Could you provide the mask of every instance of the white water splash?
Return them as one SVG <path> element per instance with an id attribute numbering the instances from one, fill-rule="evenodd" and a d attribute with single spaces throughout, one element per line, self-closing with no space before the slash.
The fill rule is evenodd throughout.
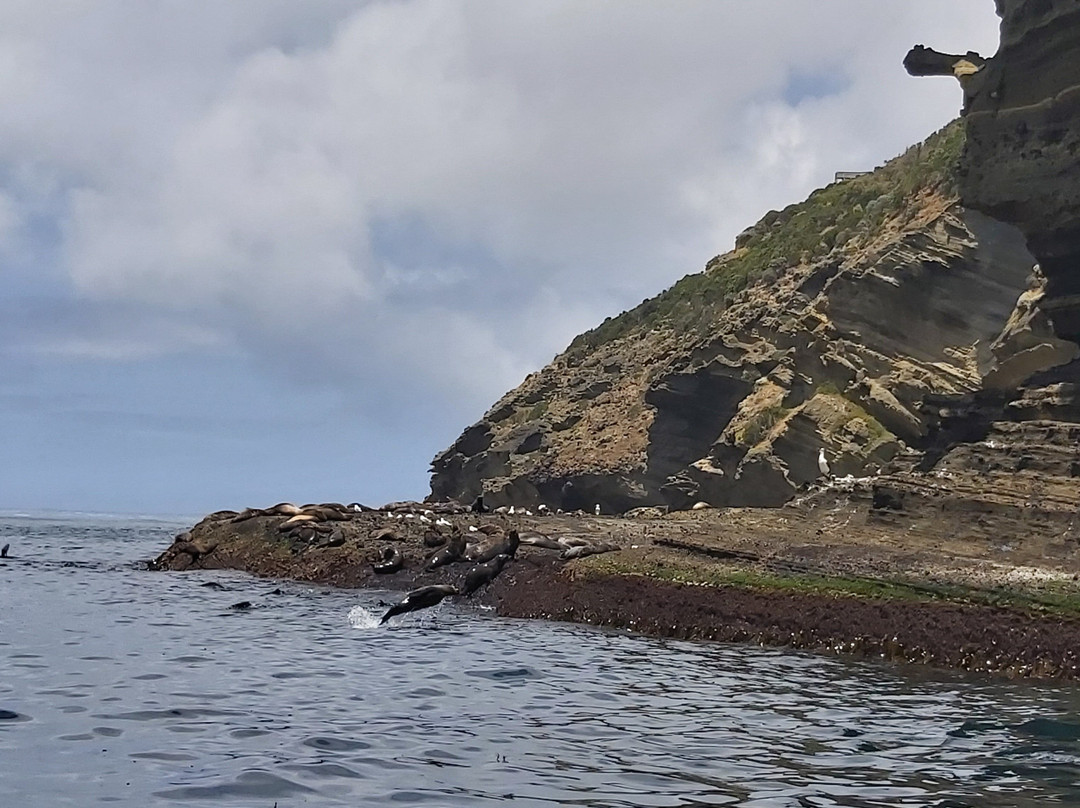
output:
<path id="1" fill-rule="evenodd" d="M 348 619 L 349 623 L 353 628 L 366 629 L 377 628 L 380 624 L 379 617 L 363 606 L 358 605 L 351 608 L 348 614 Z"/>

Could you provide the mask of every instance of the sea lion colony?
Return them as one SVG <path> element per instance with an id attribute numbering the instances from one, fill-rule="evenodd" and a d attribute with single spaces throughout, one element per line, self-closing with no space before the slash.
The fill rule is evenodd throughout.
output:
<path id="1" fill-rule="evenodd" d="M 354 543 L 366 552 L 366 563 L 372 575 L 384 577 L 392 588 L 397 572 L 412 573 L 401 580 L 410 582 L 416 575 L 433 574 L 453 580 L 460 578 L 460 584 L 441 583 L 415 588 L 385 614 L 384 623 L 393 616 L 433 606 L 448 596 L 468 597 L 482 589 L 514 561 L 521 546 L 530 547 L 532 552 L 557 553 L 560 559 L 567 560 L 618 549 L 616 544 L 593 537 L 566 535 L 556 537 L 534 530 L 518 530 L 515 517 L 535 516 L 527 509 L 498 508 L 490 511 L 481 504 L 463 505 L 455 502 L 423 503 L 405 501 L 374 508 L 357 503 L 329 503 L 298 505 L 285 502 L 266 508 L 247 508 L 242 511 L 217 511 L 203 521 L 238 530 L 248 529 L 276 536 L 296 555 Z M 173 560 L 186 553 L 194 564 L 214 552 L 215 543 L 201 538 L 198 526 L 175 537 L 172 548 L 152 566 L 176 568 Z M 451 565 L 469 565 L 463 577 Z M 538 509 L 538 516 L 555 516 L 548 509 Z"/>

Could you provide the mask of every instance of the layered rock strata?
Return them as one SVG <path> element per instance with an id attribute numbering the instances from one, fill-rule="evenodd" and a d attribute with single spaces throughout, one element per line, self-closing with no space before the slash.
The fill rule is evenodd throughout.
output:
<path id="1" fill-rule="evenodd" d="M 991 349 L 996 358 L 980 392 L 967 398 L 940 401 L 939 440 L 927 460 L 972 474 L 998 467 L 1019 471 L 1034 467 L 1045 475 L 1075 477 L 1080 471 L 1075 438 L 1080 416 L 1080 203 L 1080 45 L 1080 5 L 1062 0 L 997 0 L 997 10 L 1002 22 L 999 52 L 961 80 L 965 98 L 963 123 L 966 139 L 957 175 L 963 205 L 1018 227 L 1039 269 Z M 925 74 L 955 58 L 917 46 L 904 61 L 910 72 Z"/>
<path id="2" fill-rule="evenodd" d="M 433 462 L 432 498 L 468 501 L 482 493 L 491 505 L 514 504 L 619 512 L 647 504 L 683 508 L 701 500 L 714 505 L 777 506 L 820 475 L 817 451 L 824 446 L 834 474 L 862 476 L 879 470 L 893 458 L 923 448 L 932 430 L 922 402 L 929 395 L 967 396 L 982 388 L 984 374 L 996 368 L 999 380 L 1022 365 L 1012 354 L 1044 350 L 1037 322 L 1017 315 L 1011 339 L 1000 334 L 1030 278 L 1033 262 L 1018 231 L 959 205 L 950 172 L 963 138 L 953 126 L 871 174 L 817 191 L 804 203 L 770 213 L 736 240 L 736 250 L 712 260 L 701 275 L 688 276 L 663 294 L 577 338 L 567 351 L 507 395 Z"/>
<path id="3" fill-rule="evenodd" d="M 1070 0 L 998 0 L 997 7 L 1002 20 L 1000 50 L 966 86 L 968 100 L 964 123 L 967 137 L 959 181 L 964 204 L 1021 228 L 1048 281 L 1042 308 L 1052 319 L 1058 336 L 1076 342 L 1080 335 L 1080 140 L 1080 5 Z"/>

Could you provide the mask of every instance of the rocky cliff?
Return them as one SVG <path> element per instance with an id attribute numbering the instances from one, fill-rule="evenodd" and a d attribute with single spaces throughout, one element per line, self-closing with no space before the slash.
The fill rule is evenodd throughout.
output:
<path id="1" fill-rule="evenodd" d="M 952 57 L 917 45 L 904 64 L 915 75 L 952 74 L 963 86 L 963 119 L 871 174 L 817 191 L 801 204 L 770 213 L 738 238 L 734 249 L 654 298 L 574 340 L 569 349 L 504 397 L 433 462 L 432 497 L 468 500 L 482 492 L 489 503 L 623 511 L 642 505 L 780 505 L 820 474 L 816 452 L 823 447 L 834 474 L 868 475 L 884 467 L 980 473 L 1033 470 L 1068 477 L 1080 475 L 1075 439 L 1080 408 L 1080 113 L 1080 5 L 1073 0 L 996 0 L 1002 21 L 1000 51 L 988 60 L 974 52 Z"/>
<path id="2" fill-rule="evenodd" d="M 964 204 L 1021 228 L 1047 279 L 1046 297 L 1041 306 L 1052 318 L 1058 335 L 1075 342 L 1080 336 L 1080 273 L 1076 270 L 1080 247 L 1080 5 L 1072 0 L 997 0 L 998 13 L 1002 17 L 999 53 L 965 83 L 967 143 L 959 176 Z"/>
<path id="3" fill-rule="evenodd" d="M 998 52 L 987 60 L 948 56 L 917 45 L 904 62 L 911 73 L 945 72 L 933 68 L 951 65 L 964 90 L 964 127 L 967 139 L 956 175 L 963 205 L 1018 227 L 1039 266 L 1040 287 L 1023 296 L 992 349 L 998 357 L 996 370 L 986 377 L 983 390 L 960 400 L 940 400 L 939 432 L 955 441 L 940 441 L 935 453 L 942 471 L 984 473 L 988 470 L 1038 473 L 1043 484 L 1053 477 L 1080 478 L 1080 394 L 1080 186 L 1080 5 L 1072 0 L 996 0 L 1002 34 Z M 956 72 L 957 60 L 973 63 L 978 69 Z"/>
<path id="4" fill-rule="evenodd" d="M 1018 314 L 1011 343 L 1000 332 L 1031 280 L 1033 261 L 1018 230 L 959 205 L 955 169 L 964 131 L 954 124 L 872 173 L 816 191 L 804 202 L 767 215 L 737 238 L 734 250 L 711 260 L 703 272 L 686 277 L 660 295 L 576 338 L 567 350 L 508 394 L 433 462 L 432 497 L 468 500 L 483 492 L 488 503 L 623 511 L 648 504 L 685 508 L 701 500 L 716 505 L 780 505 L 819 474 L 818 449 L 824 447 L 833 473 L 863 475 L 922 448 L 934 431 L 934 418 L 921 406 L 928 395 L 959 396 L 976 392 L 995 365 L 1023 350 L 1045 350 L 1041 332 Z"/>

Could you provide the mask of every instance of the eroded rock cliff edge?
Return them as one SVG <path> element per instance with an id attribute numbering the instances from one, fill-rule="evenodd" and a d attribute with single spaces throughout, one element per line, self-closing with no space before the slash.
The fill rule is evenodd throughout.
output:
<path id="1" fill-rule="evenodd" d="M 1070 0 L 997 0 L 998 13 L 1002 17 L 1000 51 L 965 84 L 967 141 L 960 172 L 960 188 L 964 204 L 1021 228 L 1047 279 L 1046 297 L 1041 307 L 1052 317 L 1058 335 L 1075 342 L 1080 336 L 1080 274 L 1076 260 L 1080 255 L 1080 5 Z"/>
<path id="2" fill-rule="evenodd" d="M 433 462 L 433 498 L 469 501 L 482 492 L 490 505 L 517 504 L 619 512 L 647 504 L 683 508 L 700 501 L 716 505 L 776 506 L 786 502 L 803 485 L 819 477 L 818 452 L 823 446 L 834 473 L 862 476 L 924 446 L 934 427 L 921 405 L 928 394 L 951 396 L 978 391 L 994 359 L 990 348 L 1029 282 L 1033 261 L 1018 230 L 960 206 L 953 168 L 964 137 L 955 124 L 869 175 L 822 188 L 803 203 L 770 213 L 739 237 L 734 250 L 710 261 L 704 272 L 684 278 L 662 294 L 578 337 L 565 352 L 506 396 Z"/>
<path id="3" fill-rule="evenodd" d="M 998 54 L 962 72 L 965 117 L 869 175 L 819 189 L 803 203 L 769 213 L 736 240 L 735 248 L 641 305 L 578 337 L 565 352 L 508 394 L 432 463 L 432 497 L 468 500 L 482 493 L 490 505 L 517 504 L 621 512 L 644 504 L 683 508 L 700 501 L 723 506 L 779 506 L 819 475 L 818 450 L 824 448 L 833 474 L 867 475 L 886 469 L 933 468 L 959 444 L 984 441 L 976 470 L 1022 467 L 1031 456 L 1054 457 L 1044 470 L 1071 474 L 1070 448 L 1055 437 L 1071 431 L 1010 427 L 1036 422 L 1073 424 L 1080 318 L 1080 273 L 1072 271 L 1080 241 L 1077 107 L 1080 83 L 1080 9 L 1073 2 L 998 0 L 1003 40 Z"/>

